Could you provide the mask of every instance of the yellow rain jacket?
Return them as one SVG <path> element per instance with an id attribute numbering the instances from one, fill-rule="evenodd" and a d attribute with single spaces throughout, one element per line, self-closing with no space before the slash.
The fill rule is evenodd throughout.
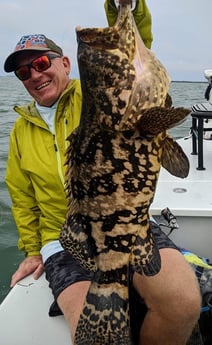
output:
<path id="1" fill-rule="evenodd" d="M 12 201 L 12 211 L 19 234 L 19 238 L 18 245 L 19 249 L 24 251 L 26 256 L 40 255 L 40 251 L 41 247 L 51 241 L 58 240 L 60 231 L 64 220 L 67 208 L 67 202 L 64 189 L 65 161 L 65 153 L 68 143 L 66 140 L 67 136 L 78 126 L 81 112 L 81 89 L 79 80 L 71 80 L 68 86 L 59 99 L 57 106 L 55 118 L 54 135 L 50 130 L 36 109 L 34 100 L 29 104 L 19 107 L 15 105 L 14 109 L 20 116 L 16 122 L 10 136 L 10 144 L 6 174 L 6 181 Z M 150 46 L 152 40 L 151 27 L 151 17 L 144 1 L 139 0 L 139 3 L 134 11 L 135 19 L 138 18 L 139 30 L 147 45 Z M 106 12 L 110 26 L 113 24 L 117 16 L 116 8 L 106 0 L 105 5 Z M 136 17 L 137 12 L 141 13 Z"/>
<path id="2" fill-rule="evenodd" d="M 68 144 L 66 140 L 68 134 L 78 125 L 81 111 L 81 89 L 79 80 L 72 80 L 60 98 L 57 106 L 55 120 L 55 134 L 52 134 L 46 124 L 40 116 L 36 109 L 34 100 L 28 105 L 20 107 L 17 106 L 13 109 L 21 115 L 16 122 L 10 137 L 10 145 L 6 175 L 6 181 L 12 201 L 12 208 L 13 214 L 20 236 L 18 245 L 19 249 L 23 250 L 27 256 L 39 255 L 41 247 L 50 241 L 58 239 L 62 224 L 66 213 L 67 203 L 64 190 L 64 180 L 65 168 L 64 164 L 65 156 L 65 151 Z"/>

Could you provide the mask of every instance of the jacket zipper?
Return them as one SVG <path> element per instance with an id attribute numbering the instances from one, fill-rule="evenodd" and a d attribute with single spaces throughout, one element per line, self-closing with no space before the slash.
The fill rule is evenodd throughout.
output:
<path id="1" fill-rule="evenodd" d="M 61 166 L 62 162 L 61 161 L 60 152 L 59 152 L 57 143 L 56 136 L 57 135 L 53 134 L 54 149 L 55 149 L 57 161 L 58 169 L 58 173 L 61 181 L 64 187 L 65 183 L 65 182 Z"/>

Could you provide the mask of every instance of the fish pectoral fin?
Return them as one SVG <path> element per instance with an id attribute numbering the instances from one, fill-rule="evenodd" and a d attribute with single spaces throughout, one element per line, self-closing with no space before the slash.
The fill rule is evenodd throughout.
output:
<path id="1" fill-rule="evenodd" d="M 81 220 L 80 216 L 70 214 L 65 221 L 61 230 L 59 239 L 61 244 L 66 251 L 70 253 L 73 257 L 75 259 L 79 262 L 81 266 L 90 271 L 95 272 L 97 268 L 95 260 L 94 253 L 96 249 L 95 244 L 92 238 L 85 232 L 82 220 Z"/>
<path id="2" fill-rule="evenodd" d="M 181 147 L 175 140 L 168 136 L 167 136 L 164 141 L 163 148 L 162 158 L 161 162 L 163 167 L 170 173 L 175 176 L 182 178 L 184 178 L 188 176 L 189 170 L 190 164 L 189 166 L 189 161 L 186 155 Z"/>
<path id="3" fill-rule="evenodd" d="M 162 132 L 178 125 L 185 120 L 188 115 L 191 111 L 191 110 L 181 107 L 177 108 L 171 107 L 172 108 L 158 107 L 154 107 L 143 111 L 142 115 L 139 121 L 137 126 L 141 132 L 144 132 L 152 135 L 156 135 Z"/>
<path id="4" fill-rule="evenodd" d="M 147 276 L 152 276 L 157 275 L 161 268 L 161 260 L 159 251 L 152 234 L 149 222 L 148 223 L 146 232 L 146 236 L 144 238 L 142 234 L 136 236 L 136 238 L 131 258 L 131 263 L 135 271 L 140 274 L 144 274 Z M 141 231 L 142 233 L 143 231 L 144 227 Z"/>

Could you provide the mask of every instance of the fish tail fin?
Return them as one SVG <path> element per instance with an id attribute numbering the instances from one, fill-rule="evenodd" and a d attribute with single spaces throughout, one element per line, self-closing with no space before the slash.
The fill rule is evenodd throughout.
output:
<path id="1" fill-rule="evenodd" d="M 116 345 L 128 345 L 132 344 L 130 327 L 129 306 L 129 293 L 128 286 L 115 282 L 113 283 L 103 284 L 96 281 L 92 282 L 77 326 L 74 343 L 76 345 L 98 345 L 102 344 L 107 345 L 111 344 Z M 101 272 L 97 272 L 98 275 Z"/>

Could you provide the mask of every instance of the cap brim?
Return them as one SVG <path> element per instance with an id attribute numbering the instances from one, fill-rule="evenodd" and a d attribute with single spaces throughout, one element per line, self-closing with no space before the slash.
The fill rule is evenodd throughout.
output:
<path id="1" fill-rule="evenodd" d="M 22 54 L 26 52 L 27 51 L 49 51 L 52 49 L 44 47 L 41 47 L 37 49 L 31 49 L 33 48 L 26 49 L 28 48 L 18 51 L 14 52 L 8 56 L 6 60 L 5 59 L 4 68 L 5 72 L 13 72 L 16 68 L 16 64 L 15 66 L 17 56 Z"/>

